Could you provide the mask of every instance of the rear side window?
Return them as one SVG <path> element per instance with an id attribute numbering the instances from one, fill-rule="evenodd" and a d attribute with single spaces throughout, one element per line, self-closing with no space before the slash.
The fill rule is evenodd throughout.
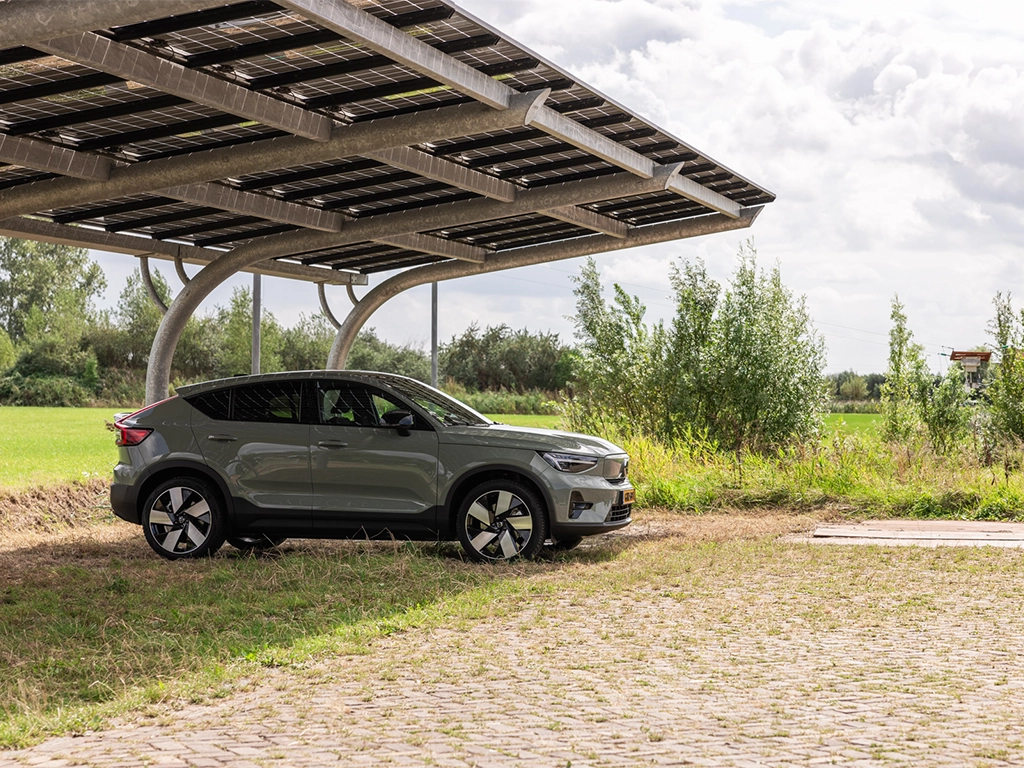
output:
<path id="1" fill-rule="evenodd" d="M 301 423 L 301 382 L 267 382 L 237 387 L 234 390 L 231 420 L 238 421 L 281 423 Z"/>
<path id="2" fill-rule="evenodd" d="M 225 421 L 230 419 L 231 389 L 226 389 L 206 393 L 186 399 L 189 404 L 211 419 Z"/>

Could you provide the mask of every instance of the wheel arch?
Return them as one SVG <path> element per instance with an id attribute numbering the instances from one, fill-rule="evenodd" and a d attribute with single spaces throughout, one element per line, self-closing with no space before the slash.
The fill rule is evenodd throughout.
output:
<path id="1" fill-rule="evenodd" d="M 173 460 L 166 462 L 162 462 L 148 473 L 140 485 L 136 505 L 136 512 L 137 518 L 141 523 L 142 515 L 142 508 L 153 489 L 161 483 L 173 477 L 190 476 L 212 483 L 220 498 L 225 513 L 229 520 L 233 518 L 233 507 L 230 493 L 224 480 L 208 466 L 195 461 L 183 460 Z"/>
<path id="2" fill-rule="evenodd" d="M 470 470 L 453 482 L 446 497 L 442 513 L 443 517 L 441 523 L 445 526 L 444 535 L 446 539 L 455 539 L 455 518 L 459 507 L 467 494 L 473 487 L 489 480 L 498 479 L 512 479 L 524 483 L 537 492 L 545 505 L 549 528 L 554 516 L 554 502 L 549 489 L 532 474 L 515 465 L 495 464 L 488 464 Z"/>

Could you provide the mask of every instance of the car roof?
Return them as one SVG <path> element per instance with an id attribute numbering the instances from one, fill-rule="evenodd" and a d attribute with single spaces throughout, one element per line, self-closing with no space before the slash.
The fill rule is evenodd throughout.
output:
<path id="1" fill-rule="evenodd" d="M 185 385 L 174 388 L 177 395 L 186 397 L 212 391 L 249 384 L 266 382 L 299 381 L 318 379 L 331 379 L 345 381 L 354 381 L 385 386 L 396 381 L 416 381 L 407 377 L 388 373 L 368 371 L 308 370 L 306 371 L 291 371 L 237 376 Z M 414 382 L 422 386 L 421 382 Z"/>

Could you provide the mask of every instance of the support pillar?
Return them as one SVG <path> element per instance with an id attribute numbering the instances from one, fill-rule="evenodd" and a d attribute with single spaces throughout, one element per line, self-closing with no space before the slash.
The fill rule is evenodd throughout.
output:
<path id="1" fill-rule="evenodd" d="M 436 281 L 431 284 L 431 385 L 436 388 L 438 385 L 438 284 Z"/>
<path id="2" fill-rule="evenodd" d="M 168 308 L 164 301 L 156 289 L 149 266 L 149 260 L 148 256 L 140 256 L 140 273 L 148 294 L 162 315 L 167 314 Z"/>
<path id="3" fill-rule="evenodd" d="M 261 373 L 261 327 L 262 305 L 262 284 L 261 275 L 253 274 L 252 303 L 252 342 L 251 365 L 251 373 L 255 375 Z"/>

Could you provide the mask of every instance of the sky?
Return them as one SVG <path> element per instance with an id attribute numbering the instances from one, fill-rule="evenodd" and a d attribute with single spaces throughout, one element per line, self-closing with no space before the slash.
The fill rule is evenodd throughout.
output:
<path id="1" fill-rule="evenodd" d="M 910 326 L 934 370 L 944 370 L 943 352 L 990 342 L 987 330 L 996 291 L 1024 296 L 1024 2 L 863 0 L 853 3 L 790 0 L 459 0 L 461 6 L 624 105 L 777 195 L 751 229 L 595 257 L 608 289 L 614 281 L 642 299 L 653 322 L 673 314 L 668 279 L 671 263 L 703 258 L 712 277 L 727 283 L 741 240 L 752 235 L 762 266 L 780 265 L 785 285 L 806 298 L 809 311 L 829 347 L 828 370 L 885 371 L 890 304 L 895 293 L 903 302 Z M 446 341 L 472 323 L 558 332 L 566 342 L 572 339 L 572 275 L 578 273 L 581 259 L 440 283 L 439 336 Z M 393 343 L 429 346 L 430 292 L 422 286 L 386 303 L 367 324 Z M 266 308 L 287 326 L 318 308 L 314 285 L 265 278 Z M 108 273 L 105 305 L 112 306 L 135 260 L 124 256 L 93 254 Z M 206 306 L 226 303 L 234 286 L 252 283 L 243 275 L 212 294 Z M 344 288 L 327 289 L 337 315 L 349 307 Z M 175 286 L 173 267 L 156 261 Z"/>

